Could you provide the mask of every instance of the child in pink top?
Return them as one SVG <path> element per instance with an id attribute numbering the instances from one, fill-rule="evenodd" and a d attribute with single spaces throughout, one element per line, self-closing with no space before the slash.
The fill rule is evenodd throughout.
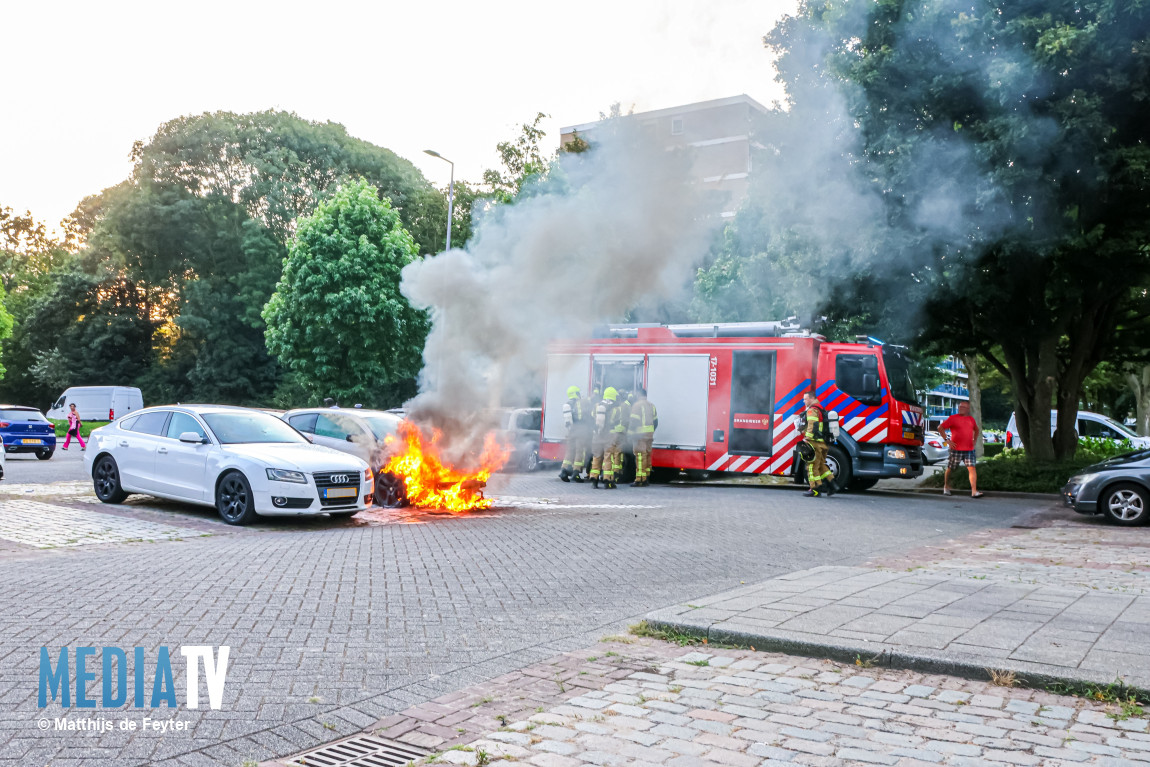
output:
<path id="1" fill-rule="evenodd" d="M 81 446 L 82 453 L 86 449 L 86 445 L 80 434 L 80 431 L 82 423 L 74 403 L 70 405 L 70 410 L 68 416 L 68 425 L 63 450 L 67 450 L 73 434 Z"/>

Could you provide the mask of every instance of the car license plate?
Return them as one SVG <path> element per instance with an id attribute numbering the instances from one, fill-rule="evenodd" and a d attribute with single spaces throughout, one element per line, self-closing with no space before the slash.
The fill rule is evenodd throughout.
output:
<path id="1" fill-rule="evenodd" d="M 26 438 L 21 440 L 22 444 L 42 444 L 42 439 L 30 439 Z"/>
<path id="2" fill-rule="evenodd" d="M 357 493 L 357 489 L 353 488 L 324 488 L 324 498 L 339 498 L 356 497 Z"/>

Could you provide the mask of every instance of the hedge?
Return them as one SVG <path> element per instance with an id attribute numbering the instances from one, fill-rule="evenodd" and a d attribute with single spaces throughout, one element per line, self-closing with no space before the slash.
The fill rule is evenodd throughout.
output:
<path id="1" fill-rule="evenodd" d="M 1074 459 L 1060 462 L 1039 462 L 1030 460 L 1023 449 L 1004 449 L 996 455 L 990 456 L 977 464 L 978 486 L 980 490 L 1049 493 L 1059 493 L 1069 478 L 1084 468 L 1102 461 L 1135 450 L 1134 446 L 1127 441 L 1119 443 L 1112 440 L 1081 438 Z M 959 470 L 952 473 L 950 486 L 957 490 L 969 490 L 967 471 Z M 938 472 L 926 478 L 921 484 L 925 487 L 943 487 L 943 472 Z"/>

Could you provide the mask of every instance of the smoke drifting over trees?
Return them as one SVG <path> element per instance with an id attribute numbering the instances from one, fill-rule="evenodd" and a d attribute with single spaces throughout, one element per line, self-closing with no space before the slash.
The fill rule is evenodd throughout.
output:
<path id="1" fill-rule="evenodd" d="M 1150 281 L 1149 185 L 1150 6 L 1116 2 L 889 0 L 882 2 L 809 2 L 767 36 L 790 100 L 790 111 L 773 116 L 760 134 L 764 148 L 751 198 L 698 283 L 695 309 L 704 319 L 735 319 L 787 310 L 814 311 L 935 351 L 979 353 L 1012 380 L 1025 444 L 1038 458 L 1064 457 L 1075 450 L 1073 427 L 1082 379 L 1102 360 L 1144 333 L 1150 310 L 1141 289 Z M 1064 413 L 1055 440 L 1048 438 L 1052 404 Z"/>
<path id="2" fill-rule="evenodd" d="M 706 250 L 715 218 L 709 218 L 698 189 L 689 183 L 689 157 L 650 145 L 629 118 L 618 118 L 588 153 L 562 156 L 548 180 L 509 205 L 497 206 L 479 223 L 466 249 L 456 249 L 405 267 L 401 289 L 414 306 L 431 310 L 432 326 L 424 352 L 421 393 L 410 406 L 416 419 L 456 427 L 469 415 L 501 401 L 514 402 L 538 396 L 539 374 L 544 368 L 546 343 L 556 337 L 587 335 L 595 324 L 621 320 L 628 310 L 645 301 L 662 299 L 681 289 L 683 279 Z"/>

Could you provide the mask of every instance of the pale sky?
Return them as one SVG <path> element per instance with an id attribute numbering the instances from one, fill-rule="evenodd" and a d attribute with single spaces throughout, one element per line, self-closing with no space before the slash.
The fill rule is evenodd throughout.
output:
<path id="1" fill-rule="evenodd" d="M 779 17 L 794 10 L 798 0 L 581 0 L 572 4 L 523 0 L 426 0 L 414 2 L 328 0 L 320 3 L 198 0 L 194 2 L 40 2 L 0 0 L 4 30 L 0 61 L 7 85 L 5 113 L 0 121 L 0 203 L 55 225 L 84 197 L 126 179 L 131 167 L 129 153 L 134 140 L 148 140 L 162 122 L 182 115 L 221 110 L 244 112 L 272 109 L 292 111 L 307 119 L 342 123 L 352 135 L 390 149 L 413 162 L 434 185 L 446 187 L 450 166 L 422 153 L 429 147 L 456 162 L 456 179 L 478 181 L 484 168 L 497 166 L 496 142 L 512 138 L 538 111 L 546 112 L 547 149 L 557 146 L 559 127 L 593 121 L 614 102 L 643 111 L 745 93 L 768 106 L 782 96 L 761 39 Z"/>

